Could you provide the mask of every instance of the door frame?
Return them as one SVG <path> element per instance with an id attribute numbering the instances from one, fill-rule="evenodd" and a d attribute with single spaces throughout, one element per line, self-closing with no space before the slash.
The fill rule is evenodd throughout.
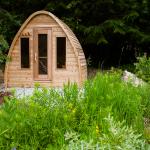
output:
<path id="1" fill-rule="evenodd" d="M 52 80 L 52 30 L 51 28 L 39 27 L 38 28 L 34 28 L 33 35 L 33 63 L 34 61 L 33 66 L 33 72 L 34 80 L 37 81 L 48 81 Z M 41 75 L 37 72 L 39 72 L 39 65 L 38 67 L 39 63 L 38 50 L 38 34 L 47 34 L 47 74 L 45 75 Z"/>

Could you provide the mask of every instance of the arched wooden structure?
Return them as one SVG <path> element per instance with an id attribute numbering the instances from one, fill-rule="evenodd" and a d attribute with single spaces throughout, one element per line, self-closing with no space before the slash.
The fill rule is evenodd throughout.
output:
<path id="1" fill-rule="evenodd" d="M 49 86 L 58 87 L 62 87 L 64 83 L 71 82 L 75 82 L 79 85 L 82 85 L 83 81 L 87 78 L 87 67 L 85 57 L 81 46 L 78 40 L 75 35 L 69 27 L 63 22 L 50 12 L 44 11 L 39 11 L 34 13 L 25 21 L 16 35 L 11 45 L 8 55 L 11 59 L 10 61 L 6 63 L 4 80 L 5 82 L 5 87 L 34 87 L 34 84 L 38 82 L 42 86 L 51 87 Z"/>

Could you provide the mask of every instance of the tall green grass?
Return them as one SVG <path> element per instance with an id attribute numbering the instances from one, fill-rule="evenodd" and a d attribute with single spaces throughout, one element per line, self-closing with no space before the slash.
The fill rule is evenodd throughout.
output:
<path id="1" fill-rule="evenodd" d="M 86 82 L 84 87 L 85 93 L 85 100 L 84 100 L 87 105 L 87 112 L 91 115 L 93 115 L 100 112 L 103 107 L 103 109 L 107 108 L 111 109 L 111 111 L 116 120 L 125 120 L 128 125 L 132 125 L 133 126 L 138 130 L 142 130 L 143 128 L 143 111 L 141 103 L 144 95 L 142 95 L 141 90 L 143 91 L 141 87 L 137 88 L 133 86 L 130 84 L 123 83 L 123 82 L 118 74 L 114 75 L 109 74 L 99 74 L 93 79 L 95 80 L 88 81 Z"/>
<path id="2" fill-rule="evenodd" d="M 128 141 L 126 141 L 128 134 L 132 134 L 130 140 L 135 137 L 139 142 L 128 143 L 129 148 L 134 145 L 140 148 L 144 143 L 142 137 L 137 134 L 143 134 L 143 119 L 144 113 L 149 109 L 149 100 L 148 87 L 135 87 L 130 84 L 123 83 L 120 78 L 120 75 L 116 74 L 103 74 L 99 73 L 93 80 L 86 81 L 82 89 L 79 89 L 76 84 L 66 84 L 62 90 L 54 89 L 48 89 L 44 88 L 40 90 L 36 87 L 32 96 L 23 98 L 24 99 L 19 100 L 15 97 L 1 106 L 0 111 L 0 149 L 5 150 L 14 148 L 26 150 L 47 149 L 69 149 L 70 141 L 72 141 L 75 146 L 79 146 L 82 141 L 89 145 L 92 140 L 92 146 L 99 144 L 104 147 L 106 141 L 106 137 L 112 140 L 107 141 L 107 145 L 113 146 L 114 145 L 119 146 L 118 141 L 113 139 L 112 134 L 115 139 L 119 138 L 120 134 L 115 134 L 116 130 L 123 134 L 121 128 L 125 126 L 124 134 L 120 143 L 126 145 Z M 112 126 L 113 129 L 110 133 L 111 128 L 110 127 L 111 121 L 106 124 L 106 119 L 110 114 L 113 118 L 114 123 Z M 117 128 L 116 124 L 120 121 L 124 121 L 123 125 Z M 66 140 L 65 134 L 69 136 L 70 140 Z M 145 116 L 149 116 L 149 112 L 147 112 Z M 73 133 L 73 138 L 71 138 L 72 134 L 69 133 Z M 73 141 L 75 137 L 77 141 Z"/>

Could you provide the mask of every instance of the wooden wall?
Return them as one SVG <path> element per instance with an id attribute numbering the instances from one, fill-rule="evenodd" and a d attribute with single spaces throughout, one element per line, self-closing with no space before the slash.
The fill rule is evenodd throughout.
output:
<path id="1" fill-rule="evenodd" d="M 11 61 L 9 62 L 7 72 L 6 71 L 7 77 L 7 83 L 8 87 L 33 87 L 36 81 L 34 81 L 33 73 L 34 69 L 33 48 L 34 48 L 33 41 L 33 29 L 36 27 L 48 27 L 52 28 L 52 81 L 39 81 L 40 85 L 43 86 L 52 86 L 59 87 L 63 86 L 63 84 L 69 81 L 72 82 L 76 82 L 80 85 L 79 66 L 78 61 L 70 42 L 67 37 L 66 54 L 66 69 L 57 69 L 56 66 L 56 37 L 62 36 L 66 36 L 66 35 L 62 29 L 56 22 L 54 19 L 47 15 L 42 14 L 36 16 L 31 20 L 29 22 L 22 32 L 19 37 L 22 36 L 27 36 L 27 34 L 30 38 L 30 69 L 21 69 L 20 64 L 20 38 L 17 39 L 13 48 L 10 55 L 11 57 Z M 86 76 L 86 68 L 84 65 L 82 68 L 82 76 Z M 86 78 L 85 77 L 81 77 L 84 78 Z"/>

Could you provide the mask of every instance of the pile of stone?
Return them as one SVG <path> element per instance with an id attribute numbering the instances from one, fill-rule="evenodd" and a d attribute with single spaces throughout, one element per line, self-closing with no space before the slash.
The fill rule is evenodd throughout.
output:
<path id="1" fill-rule="evenodd" d="M 122 79 L 124 80 L 122 81 L 128 82 L 135 86 L 135 87 L 145 85 L 146 84 L 143 80 L 139 78 L 134 74 L 130 72 L 129 73 L 126 69 L 123 73 Z"/>

